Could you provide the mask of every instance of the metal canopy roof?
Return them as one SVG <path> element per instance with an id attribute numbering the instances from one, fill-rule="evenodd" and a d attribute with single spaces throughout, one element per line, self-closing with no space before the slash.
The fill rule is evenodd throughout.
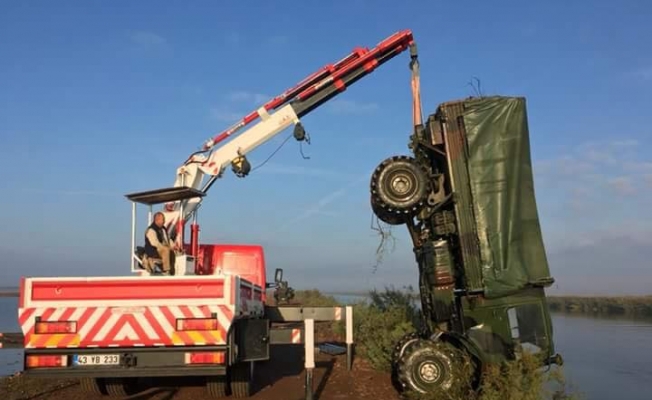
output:
<path id="1" fill-rule="evenodd" d="M 184 200 L 192 198 L 202 197 L 207 194 L 202 191 L 188 187 L 172 187 L 170 188 L 166 188 L 147 191 L 143 192 L 133 193 L 125 195 L 129 200 L 140 204 L 151 205 Z"/>

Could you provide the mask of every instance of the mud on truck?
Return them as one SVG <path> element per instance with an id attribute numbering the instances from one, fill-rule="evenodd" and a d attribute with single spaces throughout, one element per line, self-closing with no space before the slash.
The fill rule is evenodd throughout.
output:
<path id="1" fill-rule="evenodd" d="M 465 377 L 477 389 L 483 366 L 517 358 L 524 352 L 536 353 L 545 365 L 562 363 L 561 357 L 555 353 L 551 320 L 544 291 L 555 281 L 550 274 L 539 222 L 535 196 L 525 98 L 520 97 L 492 96 L 441 103 L 423 124 L 416 124 L 408 145 L 411 154 L 387 158 L 377 166 L 370 181 L 371 207 L 379 219 L 389 224 L 406 226 L 412 241 L 419 274 L 419 288 L 424 328 L 406 336 L 398 343 L 392 356 L 392 376 L 400 391 L 426 394 L 452 391 L 460 382 L 465 370 L 470 375 Z"/>

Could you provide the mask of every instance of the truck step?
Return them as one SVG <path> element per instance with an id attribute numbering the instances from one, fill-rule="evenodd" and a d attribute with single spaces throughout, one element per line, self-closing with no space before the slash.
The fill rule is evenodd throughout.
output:
<path id="1" fill-rule="evenodd" d="M 315 347 L 318 349 L 319 353 L 323 353 L 331 355 L 339 355 L 346 354 L 347 350 L 346 347 L 330 343 L 326 342 L 328 343 L 319 344 L 319 345 Z"/>

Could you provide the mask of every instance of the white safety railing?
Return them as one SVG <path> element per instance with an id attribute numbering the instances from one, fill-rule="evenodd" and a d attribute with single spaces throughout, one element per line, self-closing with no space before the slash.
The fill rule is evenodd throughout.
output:
<path id="1" fill-rule="evenodd" d="M 314 327 L 314 319 L 305 319 L 304 322 L 305 333 L 304 348 L 305 385 L 305 400 L 313 400 L 313 384 L 315 364 L 315 350 Z M 352 371 L 353 355 L 353 306 L 346 306 L 346 324 L 347 370 Z"/>

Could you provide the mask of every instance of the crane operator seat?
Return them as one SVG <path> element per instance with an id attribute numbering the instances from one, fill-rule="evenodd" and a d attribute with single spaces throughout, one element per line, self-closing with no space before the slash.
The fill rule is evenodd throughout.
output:
<path id="1" fill-rule="evenodd" d="M 150 274 L 155 273 L 162 273 L 162 259 L 148 256 L 145 251 L 145 246 L 136 246 L 135 254 L 138 260 L 140 260 L 138 263 L 138 267 L 145 270 Z"/>

